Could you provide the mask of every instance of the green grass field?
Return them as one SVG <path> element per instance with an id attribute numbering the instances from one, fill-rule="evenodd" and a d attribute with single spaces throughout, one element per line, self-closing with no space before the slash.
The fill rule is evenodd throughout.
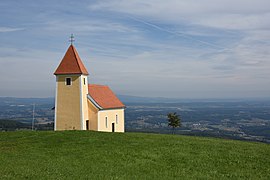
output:
<path id="1" fill-rule="evenodd" d="M 174 135 L 167 135 L 136 133 L 107 133 L 83 131 L 70 131 L 60 132 L 46 131 L 40 132 L 23 131 L 19 132 L 0 132 L 0 179 L 270 179 L 270 145 L 261 143 L 249 142 L 200 137 L 194 137 Z"/>

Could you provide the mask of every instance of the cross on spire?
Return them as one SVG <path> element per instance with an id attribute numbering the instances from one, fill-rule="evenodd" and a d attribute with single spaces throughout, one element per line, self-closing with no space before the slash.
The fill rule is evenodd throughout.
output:
<path id="1" fill-rule="evenodd" d="M 74 37 L 74 36 L 75 35 L 71 34 L 69 42 L 71 43 L 71 46 L 75 40 Z"/>

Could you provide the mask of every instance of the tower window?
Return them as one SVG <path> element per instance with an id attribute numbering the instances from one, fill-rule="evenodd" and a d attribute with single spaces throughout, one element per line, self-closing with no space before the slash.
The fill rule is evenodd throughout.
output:
<path id="1" fill-rule="evenodd" d="M 116 115 L 116 124 L 118 124 L 118 115 Z"/>
<path id="2" fill-rule="evenodd" d="M 85 86 L 86 82 L 86 79 L 85 78 L 83 80 Z"/>
<path id="3" fill-rule="evenodd" d="M 69 78 L 66 78 L 66 85 L 71 85 L 71 80 L 73 79 Z"/>

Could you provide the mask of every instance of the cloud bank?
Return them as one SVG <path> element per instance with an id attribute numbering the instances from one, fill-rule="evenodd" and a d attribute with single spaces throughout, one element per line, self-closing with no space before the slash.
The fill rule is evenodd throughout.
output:
<path id="1" fill-rule="evenodd" d="M 0 51 L 0 79 L 3 85 L 0 91 L 0 96 L 54 96 L 54 78 L 52 74 L 63 56 L 68 46 L 68 37 L 70 33 L 75 33 L 75 45 L 79 53 L 90 73 L 89 79 L 90 83 L 98 83 L 110 85 L 117 93 L 130 95 L 187 98 L 216 98 L 269 97 L 270 87 L 269 72 L 270 64 L 270 32 L 270 21 L 270 1 L 264 0 L 255 1 L 251 0 L 203 0 L 199 1 L 191 0 L 170 0 L 166 1 L 158 0 L 134 0 L 128 1 L 118 0 L 88 1 L 64 1 L 57 5 L 49 1 L 45 3 L 32 1 L 22 4 L 18 2 L 2 1 L 0 6 L 3 10 L 0 14 L 3 18 L 1 19 L 0 36 L 3 42 Z M 6 76 L 11 77 L 11 81 L 7 80 Z"/>

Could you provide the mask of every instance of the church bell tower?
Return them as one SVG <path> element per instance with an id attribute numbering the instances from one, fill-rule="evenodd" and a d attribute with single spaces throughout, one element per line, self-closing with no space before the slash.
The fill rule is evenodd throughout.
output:
<path id="1" fill-rule="evenodd" d="M 87 94 L 88 94 L 88 81 L 87 83 L 88 72 L 81 60 L 73 44 L 73 36 L 71 36 L 71 44 L 59 65 L 54 74 L 56 77 L 56 85 L 55 108 L 55 122 L 54 130 L 86 130 L 86 122 L 88 119 Z"/>

